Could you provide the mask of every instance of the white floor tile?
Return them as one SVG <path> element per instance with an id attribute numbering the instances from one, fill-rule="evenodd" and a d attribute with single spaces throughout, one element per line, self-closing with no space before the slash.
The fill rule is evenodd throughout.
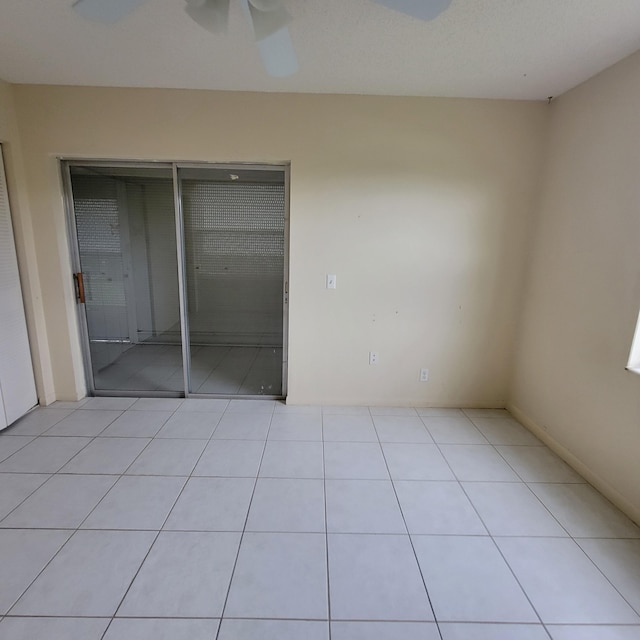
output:
<path id="1" fill-rule="evenodd" d="M 524 483 L 496 483 L 472 482 L 463 484 L 464 489 L 488 529 L 490 534 L 496 536 L 554 536 L 567 537 L 567 533 L 559 524 Z"/>
<path id="2" fill-rule="evenodd" d="M 0 479 L 0 520 L 27 498 L 51 476 L 48 474 L 18 474 L 4 473 Z"/>
<path id="3" fill-rule="evenodd" d="M 61 409 L 69 409 L 74 410 L 80 407 L 86 403 L 89 398 L 84 398 L 77 401 L 57 401 L 48 406 L 52 408 Z"/>
<path id="4" fill-rule="evenodd" d="M 640 619 L 586 556 L 574 541 L 568 539 L 546 538 L 497 538 L 497 543 L 544 623 L 597 624 L 631 623 L 640 625 Z"/>
<path id="5" fill-rule="evenodd" d="M 57 423 L 46 432 L 46 436 L 95 436 L 102 432 L 105 428 L 121 415 L 122 411 L 108 410 L 88 410 L 80 409 L 75 411 Z"/>
<path id="6" fill-rule="evenodd" d="M 299 413 L 280 413 L 276 411 L 272 419 L 268 438 L 274 440 L 320 441 L 322 441 L 322 415 Z"/>
<path id="7" fill-rule="evenodd" d="M 325 442 L 333 441 L 336 442 L 378 442 L 378 438 L 370 416 L 348 415 L 328 415 L 323 417 L 323 438 Z"/>
<path id="8" fill-rule="evenodd" d="M 368 407 L 364 406 L 322 406 L 322 412 L 323 416 L 332 415 L 360 415 L 369 416 L 371 415 Z"/>
<path id="9" fill-rule="evenodd" d="M 429 482 L 417 481 L 395 481 L 394 483 L 400 504 L 410 534 L 474 535 L 487 535 L 487 531 L 458 482 L 440 481 Z"/>
<path id="10" fill-rule="evenodd" d="M 542 625 L 529 624 L 525 625 L 503 624 L 499 624 L 449 623 L 442 623 L 439 625 L 442 636 L 442 640 L 549 640 L 549 637 Z"/>
<path id="11" fill-rule="evenodd" d="M 82 524 L 83 529 L 159 530 L 162 526 L 185 482 L 184 478 L 140 476 L 122 476 Z"/>
<path id="12" fill-rule="evenodd" d="M 326 619 L 328 614 L 325 534 L 277 533 L 246 533 L 243 538 L 224 614 L 230 617 L 253 618 Z"/>
<path id="13" fill-rule="evenodd" d="M 165 423 L 173 414 L 171 411 L 151 411 L 139 410 L 137 411 L 128 411 L 118 418 L 105 429 L 100 435 L 102 437 L 126 437 L 149 438 L 154 437 Z"/>
<path id="14" fill-rule="evenodd" d="M 549 510 L 573 537 L 603 537 L 640 538 L 640 528 L 636 525 L 590 485 L 584 484 L 531 484 L 530 488 L 536 494 Z"/>
<path id="15" fill-rule="evenodd" d="M 82 406 L 82 410 L 116 410 L 123 411 L 130 408 L 138 398 L 124 397 L 90 397 L 86 401 Z"/>
<path id="16" fill-rule="evenodd" d="M 240 533 L 205 533 L 161 532 L 127 594 L 118 611 L 118 617 L 221 617 L 223 607 L 240 539 Z"/>
<path id="17" fill-rule="evenodd" d="M 354 535 L 330 534 L 328 538 L 331 611 L 333 620 L 380 620 L 433 621 L 433 615 L 416 560 L 408 536 L 384 535 Z"/>
<path id="18" fill-rule="evenodd" d="M 128 469 L 126 474 L 133 475 L 165 475 L 186 476 L 190 475 L 194 468 L 207 443 L 205 440 L 156 439 L 151 442 L 142 453 Z"/>
<path id="19" fill-rule="evenodd" d="M 323 480 L 317 479 L 284 479 L 260 478 L 256 484 L 255 491 L 251 504 L 246 530 L 256 532 L 292 532 L 309 533 L 325 531 L 325 506 Z"/>
<path id="20" fill-rule="evenodd" d="M 181 398 L 140 398 L 129 409 L 134 410 L 163 411 L 175 411 L 179 409 L 185 400 Z"/>
<path id="21" fill-rule="evenodd" d="M 324 461 L 326 478 L 337 479 L 389 479 L 389 475 L 380 445 L 376 443 L 325 442 L 324 447 Z"/>
<path id="22" fill-rule="evenodd" d="M 392 479 L 397 480 L 451 480 L 455 479 L 449 466 L 435 444 L 411 444 L 383 443 L 382 448 Z"/>
<path id="23" fill-rule="evenodd" d="M 157 434 L 156 437 L 161 438 L 208 439 L 211 437 L 223 413 L 193 412 L 184 412 L 176 411 L 167 421 Z"/>
<path id="24" fill-rule="evenodd" d="M 334 480 L 328 479 L 326 483 L 326 506 L 328 531 L 332 533 L 374 533 L 403 534 L 407 532 L 394 490 L 391 482 L 384 480 Z"/>
<path id="25" fill-rule="evenodd" d="M 583 539 L 577 542 L 602 572 L 636 611 L 640 614 L 640 540 Z"/>
<path id="26" fill-rule="evenodd" d="M 256 400 L 232 399 L 227 408 L 227 413 L 245 413 L 270 415 L 275 411 L 276 401 L 272 400 Z"/>
<path id="27" fill-rule="evenodd" d="M 45 432 L 58 422 L 72 413 L 71 409 L 42 408 L 38 407 L 30 412 L 13 424 L 7 433 L 11 435 L 27 435 L 38 436 Z"/>
<path id="28" fill-rule="evenodd" d="M 150 443 L 150 439 L 136 438 L 96 438 L 62 468 L 61 473 L 100 474 L 122 474 L 146 447 Z"/>
<path id="29" fill-rule="evenodd" d="M 130 619 L 116 618 L 111 623 L 103 640 L 215 640 L 220 620 L 214 619 Z"/>
<path id="30" fill-rule="evenodd" d="M 559 483 L 585 483 L 584 479 L 556 455 L 546 447 L 512 446 L 496 446 L 497 450 L 522 479 L 526 482 Z"/>
<path id="31" fill-rule="evenodd" d="M 473 417 L 472 421 L 492 445 L 520 445 L 543 446 L 543 443 L 527 429 L 515 420 L 510 418 Z"/>
<path id="32" fill-rule="evenodd" d="M 538 622 L 538 618 L 491 539 L 486 537 L 436 536 L 412 536 L 414 546 L 438 621 L 515 622 Z"/>
<path id="33" fill-rule="evenodd" d="M 34 438 L 30 436 L 12 436 L 5 434 L 0 434 L 0 461 L 7 459 L 34 440 Z"/>
<path id="34" fill-rule="evenodd" d="M 282 402 L 276 402 L 274 414 L 290 414 L 307 415 L 322 416 L 322 407 L 319 405 L 296 405 L 286 404 Z"/>
<path id="35" fill-rule="evenodd" d="M 0 487 L 0 629 L 1 640 L 75 638 L 94 640 L 215 640 L 227 593 L 231 595 L 218 640 L 329 640 L 326 539 L 328 538 L 333 640 L 429 640 L 439 638 L 423 579 L 436 607 L 443 640 L 629 640 L 640 635 L 640 529 L 502 410 L 410 409 L 403 407 L 303 407 L 265 400 L 91 398 L 84 406 L 61 404 L 35 410 L 0 436 Z M 226 372 L 241 377 L 233 383 L 239 388 L 249 369 L 236 350 L 224 348 L 200 375 L 203 381 L 227 357 Z M 179 349 L 158 351 L 146 374 L 177 369 L 180 363 Z M 548 634 L 522 591 L 523 587 L 548 626 Z M 105 626 L 126 594 L 125 602 L 102 637 Z M 576 546 L 556 520 L 578 538 Z"/>
<path id="36" fill-rule="evenodd" d="M 455 408 L 422 407 L 418 407 L 416 410 L 419 416 L 432 417 L 451 417 L 464 415 L 461 409 Z"/>
<path id="37" fill-rule="evenodd" d="M 208 399 L 188 398 L 178 407 L 178 412 L 195 412 L 218 413 L 223 413 L 227 408 L 229 404 L 229 400 L 223 399 Z"/>
<path id="38" fill-rule="evenodd" d="M 262 458 L 265 443 L 261 441 L 233 440 L 212 440 L 207 445 L 193 473 L 197 476 L 250 477 L 257 477 L 258 472 Z"/>
<path id="39" fill-rule="evenodd" d="M 594 625 L 590 626 L 572 625 L 565 626 L 547 625 L 547 629 L 551 635 L 552 640 L 637 640 L 640 636 L 640 626 L 612 626 Z"/>
<path id="40" fill-rule="evenodd" d="M 441 640 L 435 623 L 419 622 L 331 622 L 331 640 Z"/>
<path id="41" fill-rule="evenodd" d="M 213 434 L 213 439 L 257 440 L 263 440 L 267 438 L 271 417 L 271 413 L 257 412 L 247 412 L 249 413 L 238 412 L 232 413 L 229 408 L 218 424 Z"/>
<path id="42" fill-rule="evenodd" d="M 269 440 L 266 445 L 259 474 L 262 477 L 285 478 L 323 478 L 323 443 L 314 442 L 275 441 Z"/>
<path id="43" fill-rule="evenodd" d="M 5 618 L 0 624 L 0 638 L 8 640 L 68 640 L 72 639 L 93 640 L 100 640 L 110 620 L 106 618 L 38 618 L 14 617 L 16 618 Z"/>
<path id="44" fill-rule="evenodd" d="M 0 472 L 41 473 L 55 473 L 68 461 L 91 442 L 91 438 L 77 437 L 40 437 L 29 443 L 0 464 Z"/>
<path id="45" fill-rule="evenodd" d="M 390 416 L 376 416 L 374 419 L 375 428 L 380 442 L 417 443 L 433 443 L 433 439 L 420 419 L 416 417 Z"/>
<path id="46" fill-rule="evenodd" d="M 315 621 L 277 620 L 258 620 L 224 619 L 221 624 L 220 633 L 217 640 L 329 640 L 328 623 Z"/>
<path id="47" fill-rule="evenodd" d="M 14 606 L 10 613 L 20 615 L 86 617 L 112 616 L 152 543 L 155 534 L 150 532 L 88 531 L 80 531 L 75 534 Z"/>
<path id="48" fill-rule="evenodd" d="M 440 449 L 459 481 L 497 481 L 516 482 L 520 480 L 516 474 L 492 446 L 484 445 L 440 445 Z"/>
<path id="49" fill-rule="evenodd" d="M 428 431 L 436 443 L 441 444 L 487 444 L 487 440 L 468 418 L 461 414 L 458 416 L 445 416 L 441 417 L 433 416 L 425 416 L 422 420 Z"/>
<path id="50" fill-rule="evenodd" d="M 166 530 L 199 531 L 243 531 L 255 482 L 252 478 L 208 478 L 200 477 L 190 479 L 172 510 L 165 526 Z"/>
<path id="51" fill-rule="evenodd" d="M 56 475 L 49 480 L 0 523 L 1 527 L 25 528 L 76 529 L 113 485 L 117 479 L 113 476 L 97 475 L 82 476 Z"/>
<path id="52" fill-rule="evenodd" d="M 401 407 L 379 406 L 373 406 L 368 408 L 372 416 L 398 416 L 413 417 L 417 416 L 417 412 L 415 408 L 409 407 Z"/>
<path id="53" fill-rule="evenodd" d="M 0 530 L 0 565 L 2 569 L 2 580 L 0 580 L 0 615 L 5 614 L 70 537 L 71 531 L 33 530 Z"/>

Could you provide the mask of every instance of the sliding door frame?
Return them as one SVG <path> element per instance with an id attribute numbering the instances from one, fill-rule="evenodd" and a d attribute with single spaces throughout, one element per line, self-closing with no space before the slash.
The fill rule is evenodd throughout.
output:
<path id="1" fill-rule="evenodd" d="M 160 391 L 143 391 L 145 397 L 226 398 L 257 399 L 285 399 L 288 391 L 289 305 L 290 193 L 290 163 L 243 163 L 187 162 L 93 159 L 58 157 L 61 170 L 71 266 L 73 275 L 82 271 L 71 177 L 71 167 L 87 167 L 123 169 L 167 169 L 172 172 L 178 273 L 178 283 L 184 387 L 184 392 Z M 206 169 L 282 171 L 284 184 L 284 242 L 283 297 L 282 301 L 283 317 L 282 371 L 281 394 L 275 395 L 199 394 L 190 391 L 191 357 L 187 291 L 184 225 L 180 179 L 178 173 L 182 169 Z M 78 325 L 88 395 L 135 397 L 140 396 L 140 391 L 96 389 L 91 358 L 89 330 L 85 307 L 76 301 Z M 74 295 L 77 290 L 73 283 Z"/>
<path id="2" fill-rule="evenodd" d="M 187 290 L 185 244 L 181 186 L 178 174 L 178 166 L 174 164 L 172 168 L 176 235 L 179 297 L 183 369 L 185 398 L 190 397 L 191 379 L 191 345 L 189 324 Z"/>

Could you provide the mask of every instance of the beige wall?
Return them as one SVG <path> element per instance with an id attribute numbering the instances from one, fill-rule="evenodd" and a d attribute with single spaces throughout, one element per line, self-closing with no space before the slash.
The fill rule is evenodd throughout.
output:
<path id="1" fill-rule="evenodd" d="M 55 401 L 55 394 L 51 363 L 49 355 L 46 323 L 43 306 L 31 214 L 29 206 L 21 146 L 12 87 L 8 84 L 0 80 L 0 141 L 3 147 L 13 224 L 20 271 L 20 275 L 34 368 L 34 372 L 38 396 L 43 405 Z"/>
<path id="2" fill-rule="evenodd" d="M 83 394 L 82 367 L 77 332 L 57 156 L 208 161 L 291 162 L 290 402 L 297 403 L 340 403 L 505 406 L 524 263 L 548 114 L 547 104 L 521 102 L 337 96 L 15 86 L 51 349 L 57 397 L 67 399 Z M 337 273 L 337 291 L 324 289 L 326 273 Z M 418 382 L 419 368 L 430 368 L 429 383 Z M 379 365 L 368 366 L 368 351 L 379 352 Z"/>
<path id="3" fill-rule="evenodd" d="M 640 54 L 634 55 L 557 100 L 552 106 L 551 146 L 546 161 L 546 173 L 525 305 L 511 401 L 518 415 L 551 439 L 552 443 L 610 497 L 640 521 L 640 376 L 624 371 L 640 306 L 639 240 L 640 236 L 640 117 Z"/>

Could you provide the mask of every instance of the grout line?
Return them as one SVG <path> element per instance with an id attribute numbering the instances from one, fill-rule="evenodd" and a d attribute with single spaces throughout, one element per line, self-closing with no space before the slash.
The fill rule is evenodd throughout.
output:
<path id="1" fill-rule="evenodd" d="M 50 475 L 42 482 L 18 504 L 4 515 L 5 516 L 0 517 L 0 529 L 10 529 L 7 527 L 3 527 L 2 522 L 8 518 L 13 512 L 24 504 L 32 495 L 46 484 L 52 478 L 58 474 L 52 473 L 54 474 L 32 474 L 35 475 Z M 22 475 L 27 475 L 26 473 Z"/>
<path id="2" fill-rule="evenodd" d="M 0 435 L 11 436 L 20 436 L 36 438 L 43 435 L 61 421 L 70 416 L 77 409 L 58 409 L 61 411 L 69 411 L 66 415 L 59 417 L 56 421 L 39 433 L 35 434 L 29 434 L 11 433 L 11 429 L 19 426 L 20 420 L 38 411 L 40 407 L 36 406 L 20 419 L 10 426 L 4 432 L 0 432 Z M 50 407 L 42 407 L 42 409 L 52 408 Z"/>
<path id="3" fill-rule="evenodd" d="M 403 521 L 409 543 L 411 547 L 416 564 L 418 570 L 422 581 L 433 618 L 440 640 L 443 640 L 443 638 L 431 597 L 423 571 L 418 558 L 414 543 L 409 530 L 406 520 L 397 492 L 395 484 L 386 457 L 382 443 L 379 441 L 379 444 L 385 464 L 393 492 L 395 496 L 397 505 Z M 379 435 L 376 431 L 379 440 Z"/>
<path id="4" fill-rule="evenodd" d="M 546 628 L 539 613 L 521 583 L 515 572 L 507 560 L 490 532 L 488 527 L 475 505 L 466 492 L 462 482 L 459 479 L 458 483 L 460 488 L 466 497 L 477 516 L 484 527 L 489 534 L 489 538 L 497 550 L 506 566 L 521 590 L 522 593 L 526 599 L 535 615 L 549 637 L 552 640 L 550 635 Z M 439 445 L 437 443 L 436 446 L 452 471 L 453 473 L 453 469 L 442 452 Z M 494 445 L 490 445 L 496 450 Z"/>
<path id="5" fill-rule="evenodd" d="M 328 512 L 327 501 L 327 477 L 325 459 L 324 419 L 325 417 L 321 410 L 320 418 L 321 422 L 322 452 L 322 460 L 323 476 L 322 480 L 323 484 L 324 508 L 325 548 L 326 573 L 327 587 L 327 608 L 328 640 L 332 639 L 332 619 L 331 610 L 330 569 L 329 546 Z"/>
<path id="6" fill-rule="evenodd" d="M 257 470 L 252 493 L 249 502 L 242 532 L 241 531 L 235 560 L 229 578 L 229 582 L 223 604 L 220 617 L 220 623 L 217 631 L 215 640 L 218 640 L 222 627 L 222 622 L 226 616 L 224 614 L 227 607 L 229 597 L 243 542 L 247 524 L 249 517 L 260 473 L 265 454 L 268 436 L 275 411 L 275 403 L 274 403 L 263 447 L 259 466 Z"/>
<path id="7" fill-rule="evenodd" d="M 572 628 L 577 627 L 587 627 L 591 629 L 605 628 L 628 629 L 640 629 L 640 623 L 610 623 L 558 622 L 544 623 L 495 620 L 467 620 L 441 619 L 440 624 L 446 624 L 484 626 L 491 626 L 543 628 L 547 626 Z M 425 624 L 438 625 L 432 620 L 381 619 L 351 618 L 338 618 L 331 621 L 340 623 Z M 7 614 L 0 619 L 39 619 L 46 618 L 68 620 L 106 620 L 112 617 L 101 615 L 84 616 L 74 615 L 69 616 L 24 614 L 14 615 Z M 307 622 L 328 623 L 326 618 L 252 617 L 224 616 L 227 620 L 290 622 Z M 170 616 L 161 618 L 149 616 L 125 616 L 118 616 L 117 620 L 140 620 L 183 621 L 187 620 L 222 621 L 221 617 L 185 616 Z"/>
<path id="8" fill-rule="evenodd" d="M 168 511 L 166 516 L 162 524 L 143 559 L 130 582 L 112 616 L 110 621 L 100 639 L 104 639 L 111 625 L 135 581 L 146 561 L 160 535 L 164 531 L 164 527 L 170 517 L 173 510 L 180 499 L 189 481 L 193 476 L 193 472 L 203 455 L 208 445 L 205 445 L 199 455 L 192 468 L 191 472 L 187 477 L 182 487 L 172 505 Z M 177 412 L 182 403 L 181 403 L 172 414 L 172 416 Z M 213 432 L 207 442 L 208 443 L 211 439 Z M 134 464 L 135 461 L 130 464 Z"/>
<path id="9" fill-rule="evenodd" d="M 571 540 L 577 545 L 580 550 L 597 570 L 618 594 L 630 608 L 634 612 L 640 616 L 640 607 L 637 607 L 632 604 L 616 586 L 603 571 L 580 544 L 577 539 L 572 537 Z M 621 540 L 621 538 L 614 538 L 614 540 Z M 601 539 L 600 537 L 595 539 Z"/>
<path id="10" fill-rule="evenodd" d="M 56 472 L 21 472 L 9 471 L 0 473 L 20 475 L 45 475 L 49 476 L 15 507 L 9 512 L 3 516 L 2 521 L 18 508 L 36 492 L 51 480 L 55 475 L 68 476 L 88 475 L 93 476 L 118 476 L 114 483 L 77 527 L 64 528 L 56 527 L 0 527 L 0 530 L 11 531 L 20 529 L 48 531 L 71 531 L 70 535 L 24 590 L 20 593 L 4 616 L 0 615 L 0 622 L 6 618 L 50 617 L 71 618 L 94 618 L 111 619 L 102 637 L 104 638 L 110 626 L 146 561 L 160 534 L 166 531 L 185 533 L 194 533 L 198 532 L 217 533 L 222 531 L 168 529 L 164 529 L 165 525 L 191 478 L 217 477 L 226 478 L 231 476 L 210 476 L 194 475 L 197 465 L 211 442 L 232 440 L 238 442 L 246 442 L 253 441 L 262 442 L 262 453 L 258 470 L 255 476 L 241 476 L 253 478 L 254 482 L 253 490 L 243 528 L 241 533 L 235 560 L 231 574 L 221 615 L 219 618 L 194 618 L 198 619 L 219 619 L 220 623 L 218 630 L 219 635 L 226 607 L 239 557 L 243 538 L 245 533 L 251 507 L 260 475 L 266 449 L 277 404 L 274 402 L 272 407 L 266 437 L 254 440 L 236 439 L 232 438 L 215 440 L 214 435 L 217 430 L 224 415 L 269 415 L 265 413 L 254 414 L 253 412 L 228 412 L 231 403 L 230 399 L 208 439 L 204 438 L 199 439 L 179 438 L 159 438 L 155 436 L 148 438 L 149 442 L 123 473 L 71 473 L 63 471 L 64 467 L 89 446 L 98 438 L 104 439 L 110 437 L 100 435 L 131 408 L 119 411 L 119 415 L 112 420 L 100 433 L 91 436 L 73 435 L 54 436 L 61 438 L 69 437 L 86 438 L 88 442 L 68 460 Z M 183 479 L 182 487 L 168 512 L 160 529 L 82 529 L 89 531 L 123 531 L 130 532 L 134 531 L 157 532 L 148 550 L 138 568 L 113 615 L 109 616 L 47 616 L 23 615 L 14 615 L 10 613 L 17 603 L 39 578 L 80 529 L 84 523 L 97 508 L 123 477 L 174 477 Z M 127 472 L 152 441 L 156 439 L 162 441 L 180 440 L 187 441 L 207 441 L 199 455 L 189 474 L 176 475 L 156 474 L 127 474 Z M 571 536 L 563 525 L 558 522 L 561 527 L 567 532 L 568 536 L 536 536 L 526 535 L 516 536 L 510 535 L 506 536 L 489 534 L 485 535 L 462 536 L 458 534 L 414 534 L 416 538 L 429 536 L 474 537 L 485 538 L 490 537 L 505 563 L 510 570 L 540 622 L 539 623 L 549 636 L 550 634 L 547 628 L 548 624 L 543 623 L 538 613 L 530 599 L 495 540 L 503 538 L 550 539 L 572 540 L 579 547 L 582 552 L 611 586 L 629 606 L 632 610 L 637 611 L 627 600 L 595 562 L 591 559 L 589 555 L 580 545 L 579 541 L 592 539 L 617 540 L 630 540 L 637 541 L 639 538 L 623 538 L 619 536 L 604 538 L 600 536 L 583 536 L 577 537 Z M 329 624 L 329 634 L 331 634 L 331 614 L 330 591 L 329 562 L 327 511 L 327 500 L 326 487 L 327 481 L 324 451 L 325 444 L 324 435 L 324 415 L 321 410 L 322 435 L 323 477 L 325 524 L 325 547 L 327 567 L 327 578 L 328 620 L 318 620 Z M 383 446 L 376 428 L 374 417 L 369 406 L 369 415 L 373 424 L 377 439 L 376 443 L 380 447 L 389 475 L 389 480 L 393 489 L 405 526 L 423 582 L 432 611 L 434 615 L 435 624 L 446 622 L 461 622 L 455 621 L 436 620 L 435 615 L 422 570 L 413 543 L 412 536 L 409 532 L 396 490 L 395 483 L 390 473 Z M 484 445 L 471 445 L 475 446 L 492 446 L 520 480 L 497 481 L 489 480 L 465 481 L 471 484 L 475 482 L 502 484 L 523 484 L 533 493 L 529 484 L 540 484 L 535 482 L 529 483 L 525 482 L 517 471 L 500 452 L 495 444 L 489 443 Z M 417 480 L 413 482 L 456 482 L 461 488 L 467 499 L 485 527 L 484 521 L 473 503 L 470 499 L 462 483 L 454 473 L 455 480 Z M 20 449 L 13 453 L 8 459 L 39 438 L 48 438 L 55 437 L 44 435 L 54 426 L 80 409 L 79 407 L 52 425 L 41 434 L 34 437 Z M 405 534 L 373 533 L 362 533 L 352 532 L 339 535 L 378 535 L 396 536 Z M 636 628 L 640 625 L 628 624 L 616 624 L 606 625 L 586 624 L 590 627 L 605 626 L 627 627 Z M 538 626 L 538 623 L 506 623 L 498 621 L 491 623 L 484 621 L 481 623 L 492 624 L 527 624 L 531 626 Z M 170 418 L 178 412 L 181 407 L 176 407 L 157 432 L 159 432 Z M 452 467 L 442 453 L 441 444 L 433 442 L 449 467 Z M 557 519 L 539 497 L 533 494 L 556 521 Z M 559 482 L 553 483 L 545 482 L 541 484 L 584 484 L 584 483 Z M 363 478 L 344 478 L 343 480 L 363 481 Z M 281 442 L 309 442 L 305 440 L 285 440 Z M 144 617 L 130 616 L 122 616 L 126 618 L 144 619 Z M 508 445 L 511 446 L 546 446 L 542 445 Z M 267 620 L 272 618 L 250 618 L 252 619 Z M 322 533 L 309 531 L 296 533 Z M 291 532 L 269 532 L 267 533 L 292 533 Z M 177 617 L 165 619 L 186 619 Z M 86 410 L 87 414 L 96 410 Z M 338 414 L 343 417 L 349 414 Z M 384 443 L 388 444 L 403 444 L 401 443 Z M 344 440 L 352 443 L 357 441 Z M 459 446 L 469 446 L 464 443 Z M 298 481 L 302 478 L 293 478 Z M 472 623 L 470 620 L 463 623 Z M 115 438 L 124 436 L 111 436 Z M 230 533 L 238 533 L 238 530 Z M 566 626 L 574 626 L 567 623 Z M 131 414 L 136 412 L 132 409 Z M 384 480 L 378 479 L 379 483 Z M 424 428 L 428 431 L 426 424 Z M 558 625 L 563 626 L 563 622 Z"/>
<path id="11" fill-rule="evenodd" d="M 209 529 L 165 528 L 163 524 L 162 528 L 155 527 L 151 528 L 93 527 L 78 528 L 74 527 L 48 526 L 44 527 L 28 526 L 0 527 L 0 531 L 20 531 L 24 530 L 37 531 L 98 531 L 131 532 L 141 531 L 149 532 L 202 533 L 240 533 L 245 529 Z M 330 531 L 329 535 L 379 537 L 395 537 L 407 535 L 417 538 L 427 538 L 432 537 L 473 538 L 522 539 L 529 540 L 533 539 L 556 540 L 573 540 L 566 536 L 496 535 L 484 534 L 419 533 L 404 533 L 353 531 L 348 532 L 340 531 Z M 293 531 L 287 530 L 266 529 L 262 530 L 247 530 L 246 533 L 311 534 L 323 534 L 324 530 Z M 638 539 L 604 538 L 581 538 L 578 540 L 621 540 L 637 542 Z M 310 479 L 304 478 L 289 479 L 305 481 Z M 371 482 L 366 480 L 357 482 Z M 269 480 L 271 478 L 259 478 Z"/>
<path id="12" fill-rule="evenodd" d="M 9 615 L 11 611 L 19 601 L 53 561 L 60 553 L 64 549 L 71 539 L 75 534 L 75 530 L 60 547 L 44 565 L 43 567 L 37 574 L 29 583 L 27 586 L 6 610 L 5 617 Z"/>

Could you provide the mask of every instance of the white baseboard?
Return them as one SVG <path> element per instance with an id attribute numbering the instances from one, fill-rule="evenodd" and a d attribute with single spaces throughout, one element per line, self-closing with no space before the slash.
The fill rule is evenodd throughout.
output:
<path id="1" fill-rule="evenodd" d="M 533 433 L 570 466 L 632 520 L 640 525 L 640 509 L 630 502 L 616 489 L 592 470 L 565 447 L 554 439 L 550 434 L 516 406 L 509 403 L 506 408 L 516 419 Z"/>

